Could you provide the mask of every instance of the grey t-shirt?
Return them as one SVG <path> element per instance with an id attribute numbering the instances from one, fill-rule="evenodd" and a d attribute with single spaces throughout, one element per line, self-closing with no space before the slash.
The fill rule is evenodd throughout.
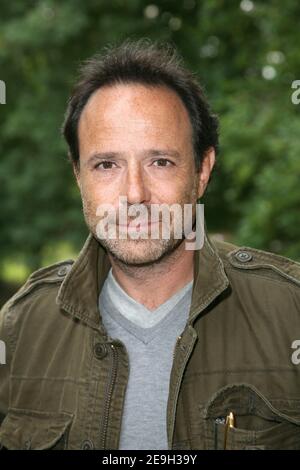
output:
<path id="1" fill-rule="evenodd" d="M 99 306 L 104 326 L 111 338 L 117 338 L 123 342 L 127 350 L 129 358 L 129 378 L 125 398 L 119 449 L 139 450 L 168 450 L 166 419 L 167 404 L 169 392 L 169 384 L 170 374 L 173 362 L 173 353 L 177 337 L 182 333 L 188 318 L 190 307 L 193 281 L 190 282 L 155 310 L 149 310 L 143 305 L 137 302 L 124 291 L 115 279 L 110 269 L 99 298 Z"/>

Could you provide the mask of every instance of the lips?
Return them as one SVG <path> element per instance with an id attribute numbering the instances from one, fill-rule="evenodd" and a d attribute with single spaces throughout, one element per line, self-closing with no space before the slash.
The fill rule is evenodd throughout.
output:
<path id="1" fill-rule="evenodd" d="M 126 225 L 122 224 L 117 224 L 117 225 L 121 231 L 130 233 L 137 232 L 144 232 L 148 231 L 153 227 L 158 225 L 160 221 L 147 222 L 141 223 L 133 221 L 130 221 L 132 222 Z"/>
<path id="2" fill-rule="evenodd" d="M 149 226 L 157 224 L 160 221 L 158 220 L 154 221 L 140 222 L 135 222 L 134 220 L 126 224 L 117 224 L 118 226 L 123 228 L 124 227 L 130 228 L 141 227 L 145 227 L 145 228 Z"/>

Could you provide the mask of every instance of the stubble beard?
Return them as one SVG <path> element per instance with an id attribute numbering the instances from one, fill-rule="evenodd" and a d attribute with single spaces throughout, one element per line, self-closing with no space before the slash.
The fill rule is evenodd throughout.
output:
<path id="1" fill-rule="evenodd" d="M 152 265 L 156 265 L 163 260 L 174 255 L 185 239 L 184 234 L 179 239 L 174 237 L 174 223 L 171 224 L 170 237 L 167 239 L 162 238 L 156 239 L 151 239 L 149 234 L 148 239 L 132 239 L 129 234 L 127 239 L 99 238 L 96 231 L 97 220 L 95 216 L 96 210 L 94 204 L 82 198 L 83 210 L 85 220 L 88 227 L 94 236 L 105 249 L 108 253 L 120 267 L 146 267 Z M 180 202 L 183 211 L 184 204 L 189 203 L 194 205 L 196 201 L 196 190 L 194 186 L 192 192 L 185 192 Z M 150 213 L 149 218 L 150 221 Z"/>

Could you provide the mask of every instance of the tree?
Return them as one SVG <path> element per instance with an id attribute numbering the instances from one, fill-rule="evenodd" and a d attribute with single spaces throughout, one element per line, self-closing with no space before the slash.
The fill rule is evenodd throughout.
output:
<path id="1" fill-rule="evenodd" d="M 35 1 L 5 2 L 1 7 L 0 30 L 0 79 L 5 81 L 7 89 L 7 104 L 0 107 L 0 133 L 1 169 L 0 180 L 1 214 L 0 248 L 1 260 L 20 257 L 33 269 L 43 264 L 45 252 L 65 239 L 79 249 L 87 234 L 82 215 L 80 198 L 66 154 L 66 147 L 59 133 L 68 96 L 79 62 L 95 53 L 104 45 L 127 38 L 147 37 L 171 41 L 176 44 L 187 64 L 198 75 L 215 110 L 220 117 L 221 129 L 221 149 L 216 170 L 204 200 L 207 223 L 209 230 L 228 233 L 233 241 L 271 250 L 300 259 L 300 226 L 297 222 L 300 194 L 299 178 L 300 174 L 299 144 L 297 140 L 299 108 L 291 103 L 291 82 L 297 78 L 300 63 L 298 18 L 300 13 L 300 4 L 295 0 L 286 0 L 284 7 L 279 0 L 254 2 L 247 0 L 227 2 L 216 0 L 174 2 L 170 0 L 163 0 L 150 4 L 144 0 L 114 0 L 110 2 L 67 0 L 63 2 L 56 0 Z"/>

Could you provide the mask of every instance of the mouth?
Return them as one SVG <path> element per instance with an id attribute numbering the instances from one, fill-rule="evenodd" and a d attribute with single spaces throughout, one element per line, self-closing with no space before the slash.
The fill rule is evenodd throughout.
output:
<path id="1" fill-rule="evenodd" d="M 134 220 L 126 224 L 116 224 L 120 227 L 131 228 L 142 227 L 146 227 L 160 223 L 159 222 L 159 220 L 146 222 L 136 222 L 136 224 Z"/>
<path id="2" fill-rule="evenodd" d="M 123 231 L 133 232 L 137 232 L 142 231 L 149 230 L 149 228 L 156 226 L 159 224 L 159 221 L 153 221 L 141 223 L 135 223 L 134 221 L 128 224 L 117 224 L 118 227 Z"/>

